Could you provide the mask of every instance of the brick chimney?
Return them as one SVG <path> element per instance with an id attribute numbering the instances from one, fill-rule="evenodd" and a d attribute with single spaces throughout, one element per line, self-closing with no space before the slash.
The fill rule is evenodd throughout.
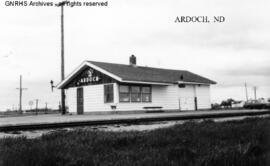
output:
<path id="1" fill-rule="evenodd" d="M 132 66 L 136 66 L 136 57 L 133 55 L 131 55 L 130 58 L 130 65 Z"/>

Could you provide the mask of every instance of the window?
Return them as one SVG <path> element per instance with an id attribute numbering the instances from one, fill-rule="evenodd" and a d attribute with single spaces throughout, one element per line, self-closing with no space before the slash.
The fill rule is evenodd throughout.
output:
<path id="1" fill-rule="evenodd" d="M 119 88 L 119 98 L 120 102 L 129 102 L 130 100 L 130 93 L 129 86 L 124 85 L 120 85 Z"/>
<path id="2" fill-rule="evenodd" d="M 131 86 L 131 102 L 140 102 L 141 100 L 141 88 L 138 86 Z"/>
<path id="3" fill-rule="evenodd" d="M 151 87 L 142 87 L 142 102 L 151 102 Z"/>
<path id="4" fill-rule="evenodd" d="M 113 85 L 114 84 L 107 84 L 109 85 L 104 85 L 104 102 L 107 103 L 112 103 L 114 100 Z"/>
<path id="5" fill-rule="evenodd" d="M 149 86 L 136 86 L 120 85 L 119 88 L 119 101 L 122 102 L 151 102 L 151 87 Z"/>

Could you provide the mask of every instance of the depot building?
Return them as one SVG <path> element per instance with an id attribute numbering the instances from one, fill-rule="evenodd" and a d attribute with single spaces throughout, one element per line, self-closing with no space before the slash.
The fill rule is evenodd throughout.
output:
<path id="1" fill-rule="evenodd" d="M 155 110 L 155 109 L 167 111 L 172 110 L 182 111 L 193 110 L 208 109 L 211 107 L 210 96 L 210 85 L 216 82 L 204 77 L 185 70 L 176 70 L 157 68 L 138 66 L 136 63 L 136 56 L 131 55 L 129 65 L 91 61 L 85 61 L 80 65 L 61 82 L 56 86 L 60 89 L 65 89 L 66 95 L 66 103 L 69 112 L 74 113 L 81 114 L 89 112 L 112 111 L 136 111 Z"/>

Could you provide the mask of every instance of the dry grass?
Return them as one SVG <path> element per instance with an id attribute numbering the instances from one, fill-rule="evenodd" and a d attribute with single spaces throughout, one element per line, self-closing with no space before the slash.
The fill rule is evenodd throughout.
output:
<path id="1" fill-rule="evenodd" d="M 177 166 L 181 165 L 186 166 L 192 165 L 201 166 L 262 166 L 270 165 L 270 118 L 257 118 L 253 119 L 246 119 L 241 121 L 229 122 L 215 123 L 211 121 L 207 121 L 200 123 L 190 122 L 172 127 L 148 132 L 114 132 L 88 131 L 82 130 L 57 132 L 34 139 L 28 139 L 24 137 L 16 138 L 5 138 L 0 140 L 0 165 L 29 166 L 52 166 L 56 165 L 63 166 L 84 166 L 98 165 L 102 166 L 115 165 L 129 166 L 127 165 L 148 166 L 154 165 L 158 166 L 173 165 Z"/>

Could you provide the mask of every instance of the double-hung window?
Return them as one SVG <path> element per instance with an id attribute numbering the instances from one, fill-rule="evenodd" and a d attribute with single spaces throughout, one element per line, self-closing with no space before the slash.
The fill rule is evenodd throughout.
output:
<path id="1" fill-rule="evenodd" d="M 131 102 L 141 102 L 141 90 L 140 86 L 131 86 Z"/>
<path id="2" fill-rule="evenodd" d="M 130 90 L 129 86 L 125 85 L 120 85 L 119 88 L 119 98 L 120 102 L 130 102 Z"/>
<path id="3" fill-rule="evenodd" d="M 151 102 L 151 87 L 142 87 L 142 102 Z"/>
<path id="4" fill-rule="evenodd" d="M 113 88 L 113 84 L 106 84 L 108 85 L 104 85 L 104 102 L 106 103 L 110 103 L 114 102 L 114 97 Z"/>

